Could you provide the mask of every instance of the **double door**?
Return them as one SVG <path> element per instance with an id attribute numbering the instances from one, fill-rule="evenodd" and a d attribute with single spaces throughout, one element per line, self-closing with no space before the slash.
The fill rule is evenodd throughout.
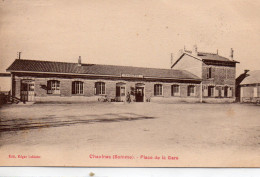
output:
<path id="1" fill-rule="evenodd" d="M 136 102 L 144 102 L 144 87 L 136 87 L 136 94 L 135 92 L 136 96 L 135 94 L 136 100 Z"/>
<path id="2" fill-rule="evenodd" d="M 117 101 L 124 102 L 126 98 L 125 87 L 126 86 L 116 86 L 116 95 Z"/>
<path id="3" fill-rule="evenodd" d="M 35 91 L 34 93 L 35 87 L 34 81 L 28 80 L 22 80 L 21 85 L 21 100 L 24 102 L 33 102 L 35 97 Z"/>

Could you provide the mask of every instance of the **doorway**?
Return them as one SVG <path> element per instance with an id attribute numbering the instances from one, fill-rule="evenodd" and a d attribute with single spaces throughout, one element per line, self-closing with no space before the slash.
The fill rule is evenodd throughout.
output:
<path id="1" fill-rule="evenodd" d="M 22 80 L 21 85 L 21 100 L 24 102 L 33 102 L 34 100 L 35 95 L 34 91 L 35 85 L 34 86 L 34 81 L 30 80 Z"/>
<path id="2" fill-rule="evenodd" d="M 135 96 L 136 102 L 144 102 L 144 87 L 136 87 L 136 91 Z"/>
<path id="3" fill-rule="evenodd" d="M 125 101 L 126 97 L 126 88 L 125 90 L 126 86 L 125 88 L 125 83 L 117 83 L 116 86 L 116 101 L 123 102 Z"/>

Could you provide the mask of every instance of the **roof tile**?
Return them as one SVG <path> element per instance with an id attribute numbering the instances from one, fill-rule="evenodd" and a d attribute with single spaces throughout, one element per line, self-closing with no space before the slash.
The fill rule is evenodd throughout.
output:
<path id="1" fill-rule="evenodd" d="M 53 73 L 81 74 L 105 75 L 117 76 L 121 77 L 121 74 L 142 75 L 145 77 L 163 78 L 176 79 L 184 79 L 199 80 L 200 78 L 193 74 L 187 71 L 183 70 L 164 69 L 148 68 L 143 67 L 121 66 L 110 65 L 90 64 L 83 64 L 80 66 L 78 66 L 78 63 L 70 63 L 60 62 L 44 61 L 34 60 L 20 59 L 16 59 L 6 71 L 19 71 Z"/>

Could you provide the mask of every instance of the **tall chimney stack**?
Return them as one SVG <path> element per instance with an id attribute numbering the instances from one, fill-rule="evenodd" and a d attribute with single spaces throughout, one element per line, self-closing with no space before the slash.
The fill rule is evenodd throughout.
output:
<path id="1" fill-rule="evenodd" d="M 232 47 L 231 49 L 230 57 L 233 61 L 234 54 L 234 51 Z"/>
<path id="2" fill-rule="evenodd" d="M 79 56 L 78 61 L 78 66 L 81 66 L 82 65 L 81 60 L 81 56 Z"/>

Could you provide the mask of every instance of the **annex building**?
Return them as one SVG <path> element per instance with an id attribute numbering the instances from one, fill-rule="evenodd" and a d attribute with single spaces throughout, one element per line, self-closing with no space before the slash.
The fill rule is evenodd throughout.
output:
<path id="1" fill-rule="evenodd" d="M 11 75 L 11 79 L 12 85 L 11 94 L 13 98 L 18 99 L 24 102 L 79 102 L 105 100 L 110 101 L 126 101 L 126 97 L 130 95 L 131 101 L 138 102 L 160 101 L 175 102 L 183 101 L 187 102 L 218 101 L 231 102 L 235 100 L 235 73 L 236 61 L 227 59 L 216 54 L 199 53 L 195 54 L 189 51 L 183 51 L 172 66 L 173 69 L 162 69 L 138 67 L 92 64 L 87 64 L 81 63 L 81 58 L 79 58 L 77 63 L 70 63 L 45 61 L 22 59 L 16 59 L 7 70 Z"/>
<path id="2" fill-rule="evenodd" d="M 171 68 L 176 69 L 184 69 L 195 75 L 201 79 L 201 99 L 205 102 L 234 102 L 236 97 L 235 95 L 236 83 L 236 65 L 238 62 L 233 59 L 233 48 L 231 51 L 230 58 L 228 58 L 221 56 L 217 53 L 198 52 L 197 46 L 193 46 L 193 50 L 180 50 L 179 54 L 176 60 L 172 64 Z"/>

